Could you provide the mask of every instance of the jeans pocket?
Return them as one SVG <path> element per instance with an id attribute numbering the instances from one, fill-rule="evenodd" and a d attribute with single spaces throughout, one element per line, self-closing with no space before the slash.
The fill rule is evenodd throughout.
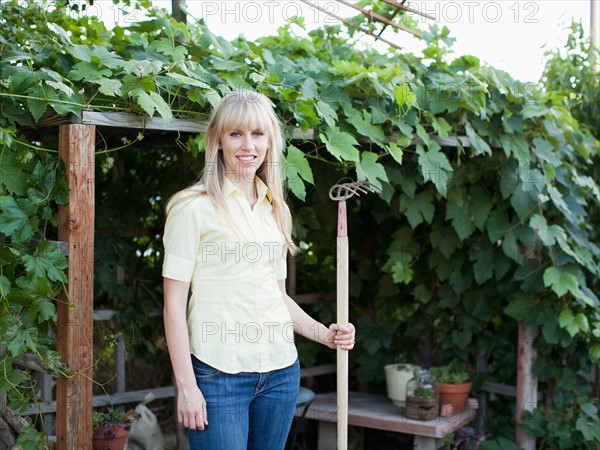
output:
<path id="1" fill-rule="evenodd" d="M 196 378 L 199 379 L 205 379 L 213 377 L 219 375 L 221 372 L 217 369 L 203 362 L 192 355 L 192 364 Z"/>

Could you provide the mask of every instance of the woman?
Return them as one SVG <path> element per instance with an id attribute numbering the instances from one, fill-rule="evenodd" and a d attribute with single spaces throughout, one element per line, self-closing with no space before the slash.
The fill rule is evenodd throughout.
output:
<path id="1" fill-rule="evenodd" d="M 354 345 L 354 327 L 350 324 L 325 326 L 310 317 L 285 293 L 286 252 L 295 253 L 296 249 L 291 237 L 292 222 L 290 211 L 284 200 L 280 163 L 283 142 L 279 123 L 269 100 L 262 94 L 247 90 L 238 90 L 225 97 L 212 114 L 206 133 L 206 164 L 199 183 L 179 192 L 169 201 L 164 235 L 165 257 L 163 266 L 165 331 L 177 388 L 177 418 L 188 430 L 190 448 L 208 450 L 283 449 L 293 419 L 299 384 L 299 366 L 293 338 L 294 332 L 332 348 L 352 349 Z M 191 286 L 192 293 L 188 304 L 188 293 Z"/>

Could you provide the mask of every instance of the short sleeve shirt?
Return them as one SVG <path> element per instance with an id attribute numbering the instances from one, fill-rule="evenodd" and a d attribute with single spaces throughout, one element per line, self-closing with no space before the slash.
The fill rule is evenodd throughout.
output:
<path id="1" fill-rule="evenodd" d="M 242 192 L 227 178 L 222 188 L 230 215 L 228 219 L 223 212 L 218 212 L 201 184 L 182 191 L 171 200 L 171 208 L 167 217 L 163 238 L 164 250 L 163 277 L 191 283 L 191 297 L 188 304 L 187 321 L 191 353 L 204 362 L 226 373 L 253 372 L 265 372 L 290 366 L 298 358 L 294 342 L 293 325 L 277 281 L 286 279 L 286 259 L 287 249 L 273 213 L 270 192 L 262 180 L 256 178 L 258 201 L 251 209 Z"/>

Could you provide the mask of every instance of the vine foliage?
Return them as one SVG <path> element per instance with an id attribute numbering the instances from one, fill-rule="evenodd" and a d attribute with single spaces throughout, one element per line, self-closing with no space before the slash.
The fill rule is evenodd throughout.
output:
<path id="1" fill-rule="evenodd" d="M 8 0 L 0 18 L 0 164 L 0 235 L 0 341 L 7 351 L 0 364 L 0 390 L 8 392 L 11 407 L 27 407 L 35 394 L 31 379 L 12 362 L 25 353 L 35 353 L 48 368 L 65 372 L 52 340 L 57 295 L 64 288 L 66 260 L 56 245 L 56 207 L 68 201 L 68 191 L 57 152 L 56 132 L 36 126 L 47 112 L 81 115 L 82 110 L 131 111 L 153 116 L 206 119 L 213 105 L 230 89 L 248 87 L 260 90 L 274 100 L 288 142 L 282 166 L 296 218 L 295 235 L 303 251 L 298 260 L 299 288 L 306 292 L 333 291 L 335 218 L 325 194 L 331 185 L 346 175 L 380 185 L 382 195 L 358 200 L 350 207 L 352 316 L 361 331 L 354 367 L 355 379 L 378 386 L 384 364 L 399 353 L 412 360 L 425 356 L 437 363 L 457 357 L 472 364 L 481 352 L 500 381 L 514 382 L 516 367 L 516 322 L 522 320 L 541 329 L 533 342 L 540 355 L 534 368 L 551 402 L 529 414 L 524 425 L 530 433 L 546 437 L 542 446 L 596 448 L 600 441 L 597 408 L 583 374 L 600 360 L 600 330 L 598 218 L 598 128 L 586 110 L 573 104 L 562 76 L 577 68 L 551 56 L 543 87 L 534 90 L 471 56 L 452 58 L 450 30 L 433 27 L 424 32 L 425 48 L 421 55 L 357 44 L 360 38 L 338 25 L 306 32 L 300 18 L 279 29 L 277 35 L 249 41 L 240 36 L 231 43 L 211 33 L 201 20 L 186 26 L 144 3 L 147 20 L 109 31 L 94 17 L 78 16 L 57 3 L 24 7 L 20 1 Z M 159 333 L 139 316 L 160 304 L 160 230 L 165 198 L 190 180 L 203 155 L 202 135 L 159 148 L 145 141 L 143 131 L 133 136 L 103 136 L 98 141 L 98 207 L 104 214 L 97 228 L 96 303 L 109 302 L 118 293 L 124 320 L 140 320 L 147 351 Z M 119 193 L 109 179 L 118 159 L 124 157 L 131 176 L 120 187 L 129 192 L 133 207 L 115 213 Z M 512 437 L 511 406 L 490 402 L 497 412 L 488 424 L 497 436 Z M 111 281 L 116 265 L 134 265 L 120 288 Z M 326 358 L 307 343 L 299 342 L 307 364 Z M 314 310 L 324 320 L 333 318 L 331 304 L 319 303 Z M 292 139 L 296 131 L 314 130 L 315 140 Z M 589 64 L 584 79 L 599 78 Z M 573 54 L 585 61 L 585 51 L 573 47 Z"/>

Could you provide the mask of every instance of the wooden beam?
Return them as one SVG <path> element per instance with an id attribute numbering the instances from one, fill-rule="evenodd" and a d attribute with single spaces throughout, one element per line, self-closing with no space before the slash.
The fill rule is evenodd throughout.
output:
<path id="1" fill-rule="evenodd" d="M 511 397 L 516 397 L 517 393 L 516 386 L 507 384 L 490 381 L 486 381 L 481 384 L 480 391 L 482 392 L 486 392 Z"/>
<path id="2" fill-rule="evenodd" d="M 521 415 L 523 411 L 532 411 L 537 407 L 538 401 L 537 389 L 538 385 L 538 381 L 533 372 L 533 366 L 537 357 L 537 352 L 533 346 L 533 342 L 538 332 L 538 328 L 530 325 L 526 325 L 524 321 L 519 321 L 518 326 L 518 345 L 517 378 L 516 425 L 516 442 L 518 447 L 523 450 L 535 450 L 536 446 L 536 438 L 528 434 L 518 426 L 521 422 Z"/>
<path id="3" fill-rule="evenodd" d="M 196 133 L 205 132 L 208 121 L 193 119 L 180 119 L 174 118 L 168 123 L 160 116 L 151 117 L 130 112 L 107 112 L 86 110 L 82 110 L 81 117 L 73 114 L 62 116 L 54 114 L 46 114 L 38 123 L 38 127 L 50 127 L 65 124 L 73 124 L 94 125 L 106 127 L 125 128 L 153 131 L 168 131 L 175 132 Z"/>
<path id="4" fill-rule="evenodd" d="M 368 35 L 373 37 L 375 40 L 379 40 L 399 50 L 402 50 L 402 47 L 392 42 L 374 34 L 369 30 L 354 23 L 349 20 L 335 14 L 325 8 L 319 6 L 307 0 L 299 0 L 311 7 L 327 14 L 335 18 L 350 27 L 358 30 Z"/>
<path id="5" fill-rule="evenodd" d="M 186 0 L 171 0 L 172 10 L 171 16 L 177 21 L 185 24 L 187 21 L 187 15 L 186 13 L 187 9 Z"/>
<path id="6" fill-rule="evenodd" d="M 164 386 L 166 387 L 151 388 L 120 393 L 113 393 L 109 396 L 102 394 L 93 396 L 92 403 L 93 408 L 98 408 L 107 406 L 142 402 L 148 393 L 153 393 L 156 399 L 173 398 L 175 390 L 173 386 Z M 24 415 L 49 414 L 57 412 L 57 402 L 53 401 L 41 402 L 20 414 Z"/>
<path id="7" fill-rule="evenodd" d="M 355 5 L 345 0 L 337 0 L 341 3 L 354 9 L 359 11 L 368 17 L 372 17 L 377 20 L 381 22 L 385 25 L 389 25 L 400 30 L 407 32 L 417 37 L 422 38 L 422 33 L 416 30 L 414 30 L 404 25 L 399 24 L 392 21 L 386 17 L 365 9 L 357 5 Z M 380 39 L 382 32 L 377 35 Z M 398 11 L 399 9 L 395 10 Z"/>
<path id="8" fill-rule="evenodd" d="M 56 392 L 57 404 L 57 418 L 56 422 L 58 448 L 69 450 L 91 449 L 92 426 L 91 421 L 92 412 L 93 310 L 94 232 L 94 202 L 95 126 L 89 125 L 68 124 L 59 126 L 59 155 L 65 166 L 66 178 L 70 191 L 68 204 L 59 207 L 58 218 L 58 239 L 69 243 L 67 292 L 61 294 L 57 309 L 57 349 L 68 368 L 75 373 L 72 377 L 58 380 Z"/>
<path id="9" fill-rule="evenodd" d="M 429 15 L 431 14 L 424 13 L 416 9 L 408 7 L 402 4 L 392 0 L 382 0 L 386 3 L 390 5 L 405 11 L 408 12 L 416 14 L 434 21 L 436 20 L 435 16 Z"/>

